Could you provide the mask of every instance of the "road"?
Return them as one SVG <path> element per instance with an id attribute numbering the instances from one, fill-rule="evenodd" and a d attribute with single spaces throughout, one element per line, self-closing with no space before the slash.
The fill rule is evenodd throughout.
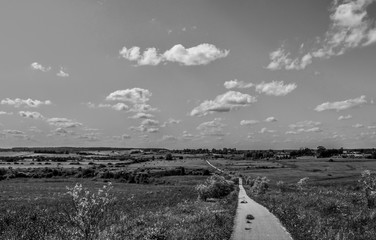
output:
<path id="1" fill-rule="evenodd" d="M 279 220 L 263 206 L 259 204 L 247 196 L 242 184 L 242 179 L 239 179 L 239 192 L 237 213 L 236 213 L 234 229 L 231 239 L 234 240 L 292 240 L 291 236 L 281 224 Z M 254 220 L 248 220 L 246 219 L 249 214 L 253 215 Z"/>

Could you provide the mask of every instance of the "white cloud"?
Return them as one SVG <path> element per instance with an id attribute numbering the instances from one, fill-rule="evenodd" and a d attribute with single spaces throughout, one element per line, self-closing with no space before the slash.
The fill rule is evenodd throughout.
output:
<path id="1" fill-rule="evenodd" d="M 257 120 L 241 120 L 240 123 L 240 125 L 245 126 L 249 125 L 253 125 L 259 123 L 259 121 Z"/>
<path id="2" fill-rule="evenodd" d="M 146 132 L 153 133 L 159 132 L 159 121 L 152 119 L 145 119 L 141 122 L 140 126 L 136 127 L 130 127 L 130 131 L 131 130 L 142 132 Z"/>
<path id="3" fill-rule="evenodd" d="M 293 129 L 309 128 L 313 128 L 321 125 L 321 122 L 318 122 L 307 120 L 303 121 L 301 121 L 294 124 L 290 124 L 289 127 Z"/>
<path id="4" fill-rule="evenodd" d="M 59 72 L 56 74 L 58 77 L 63 77 L 63 78 L 71 76 L 69 74 L 69 72 L 68 74 L 64 68 L 60 68 Z"/>
<path id="5" fill-rule="evenodd" d="M 352 127 L 357 128 L 364 128 L 364 125 L 359 123 L 358 123 L 354 125 L 352 125 Z"/>
<path id="6" fill-rule="evenodd" d="M 376 129 L 376 126 L 369 126 L 366 128 L 371 129 Z"/>
<path id="7" fill-rule="evenodd" d="M 258 102 L 257 101 L 256 97 L 252 97 L 251 95 L 245 94 L 238 92 L 233 91 L 229 91 L 221 95 L 219 95 L 213 100 L 207 100 L 203 102 L 198 106 L 191 111 L 190 116 L 203 116 L 215 112 L 228 112 L 235 109 L 248 106 L 252 103 Z"/>
<path id="8" fill-rule="evenodd" d="M 131 136 L 127 134 L 124 134 L 121 136 L 123 140 L 128 139 L 132 138 L 131 137 Z"/>
<path id="9" fill-rule="evenodd" d="M 171 118 L 168 119 L 168 120 L 161 125 L 161 127 L 168 127 L 166 126 L 174 124 L 178 124 L 182 121 L 180 120 L 178 120 Z"/>
<path id="10" fill-rule="evenodd" d="M 154 115 L 147 113 L 141 112 L 139 112 L 134 115 L 128 118 L 135 119 L 147 119 L 154 118 Z"/>
<path id="11" fill-rule="evenodd" d="M 341 101 L 333 102 L 326 102 L 319 105 L 315 108 L 315 111 L 322 112 L 320 111 L 330 110 L 334 110 L 339 111 L 348 109 L 361 106 L 367 103 L 366 96 L 363 95 L 357 98 Z"/>
<path id="12" fill-rule="evenodd" d="M 142 104 L 134 104 L 130 110 L 128 111 L 131 112 L 153 112 L 158 111 L 158 109 L 153 107 L 148 104 L 144 103 L 140 103 Z"/>
<path id="13" fill-rule="evenodd" d="M 73 128 L 77 127 L 82 126 L 82 123 L 76 122 L 70 119 L 64 118 L 50 118 L 46 120 L 48 124 L 58 127 L 63 128 Z"/>
<path id="14" fill-rule="evenodd" d="M 201 135 L 206 136 L 224 136 L 223 129 L 226 125 L 222 123 L 222 119 L 220 118 L 216 118 L 212 121 L 210 121 L 202 123 L 197 127 L 197 130 L 199 130 Z"/>
<path id="15" fill-rule="evenodd" d="M 7 129 L 8 130 L 3 130 L 4 133 L 12 135 L 25 135 L 25 132 L 17 130 L 13 130 Z"/>
<path id="16" fill-rule="evenodd" d="M 39 119 L 44 119 L 44 116 L 38 112 L 23 111 L 19 111 L 19 115 L 22 117 L 26 118 Z"/>
<path id="17" fill-rule="evenodd" d="M 168 135 L 164 135 L 161 140 L 164 141 L 176 141 L 179 139 L 175 137 L 176 136 Z"/>
<path id="18" fill-rule="evenodd" d="M 137 62 L 138 65 L 158 65 L 165 62 L 176 62 L 185 65 L 189 66 L 194 65 L 205 65 L 217 59 L 222 58 L 227 56 L 229 52 L 228 50 L 221 50 L 211 44 L 204 43 L 190 48 L 186 48 L 182 45 L 178 44 L 174 46 L 170 49 L 166 51 L 162 54 L 159 54 L 157 48 L 148 48 L 141 55 L 140 48 L 136 46 L 128 49 L 124 46 L 118 53 L 124 58 L 130 61 Z"/>
<path id="19" fill-rule="evenodd" d="M 269 117 L 265 119 L 265 122 L 275 122 L 278 120 L 274 117 Z"/>
<path id="20" fill-rule="evenodd" d="M 10 105 L 18 108 L 19 107 L 24 105 L 27 107 L 31 107 L 36 108 L 42 105 L 50 105 L 53 103 L 49 100 L 43 101 L 38 100 L 26 99 L 22 99 L 18 98 L 14 99 L 7 98 L 2 100 L 1 99 L 1 104 L 6 105 Z"/>
<path id="21" fill-rule="evenodd" d="M 376 42 L 376 28 L 373 20 L 370 19 L 367 14 L 367 7 L 375 0 L 351 0 L 341 1 L 335 0 L 330 10 L 330 18 L 331 22 L 328 30 L 326 33 L 324 38 L 318 38 L 317 45 L 306 53 L 296 58 L 291 57 L 291 54 L 282 46 L 270 54 L 270 62 L 267 68 L 271 70 L 283 69 L 290 70 L 292 69 L 297 70 L 303 69 L 310 64 L 314 58 L 329 58 L 340 55 L 351 49 L 358 47 L 367 46 Z"/>
<path id="22" fill-rule="evenodd" d="M 352 118 L 352 115 L 348 115 L 342 116 L 342 115 L 338 117 L 338 120 L 347 120 Z"/>
<path id="23" fill-rule="evenodd" d="M 13 112 L 10 112 L 0 111 L 0 115 L 13 115 Z"/>
<path id="24" fill-rule="evenodd" d="M 30 65 L 31 69 L 36 70 L 38 70 L 43 72 L 47 72 L 51 70 L 51 67 L 47 67 L 43 66 L 40 64 L 36 62 L 34 62 Z"/>
<path id="25" fill-rule="evenodd" d="M 140 88 L 131 88 L 133 89 L 118 90 L 114 92 L 113 92 L 106 97 L 106 100 L 113 101 L 121 101 L 130 102 L 136 104 L 144 103 L 148 101 L 149 101 L 150 98 L 152 94 L 149 90 Z"/>
<path id="26" fill-rule="evenodd" d="M 126 104 L 122 103 L 118 103 L 113 105 L 112 104 L 111 108 L 117 111 L 125 111 L 129 109 L 129 108 Z"/>
<path id="27" fill-rule="evenodd" d="M 256 91 L 260 93 L 265 93 L 266 95 L 283 96 L 287 95 L 288 94 L 297 88 L 297 85 L 294 83 L 292 83 L 284 85 L 284 82 L 282 81 L 272 81 L 274 82 L 266 83 L 262 82 L 262 83 L 256 85 Z"/>
<path id="28" fill-rule="evenodd" d="M 275 133 L 276 131 L 275 130 L 271 130 L 264 127 L 264 128 L 261 129 L 259 133 L 263 134 L 266 133 Z"/>
<path id="29" fill-rule="evenodd" d="M 236 79 L 228 81 L 227 80 L 224 84 L 224 87 L 227 89 L 241 88 L 241 89 L 253 87 L 255 85 L 252 83 L 246 83 L 243 81 L 239 81 Z"/>

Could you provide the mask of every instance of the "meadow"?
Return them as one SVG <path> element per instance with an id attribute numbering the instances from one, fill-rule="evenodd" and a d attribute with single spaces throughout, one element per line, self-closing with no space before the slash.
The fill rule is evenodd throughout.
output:
<path id="1" fill-rule="evenodd" d="M 178 154 L 167 160 L 166 154 L 133 153 L 125 152 L 117 153 L 109 152 L 91 152 L 83 154 L 37 155 L 23 152 L 16 161 L 2 161 L 0 165 L 0 209 L 0 239 L 230 239 L 237 202 L 235 191 L 220 200 L 206 199 L 204 192 L 205 187 L 196 188 L 216 171 L 208 165 L 206 160 L 233 176 L 242 176 L 249 196 L 262 204 L 278 217 L 295 240 L 330 240 L 368 240 L 376 236 L 376 195 L 366 194 L 369 189 L 376 190 L 376 159 L 326 158 L 302 157 L 295 159 L 287 159 L 277 160 L 273 158 L 254 160 L 244 159 L 243 155 L 229 154 L 221 158 L 204 154 Z M 109 203 L 101 207 L 106 210 L 101 221 L 90 218 L 79 218 L 71 193 L 78 182 L 91 193 L 95 193 L 109 182 L 113 183 L 108 197 Z M 361 175 L 366 170 L 370 170 L 369 186 L 367 191 Z M 96 230 L 89 230 L 86 237 L 82 225 L 86 221 L 93 221 L 88 226 L 94 225 Z M 5 159 L 17 157 L 17 154 L 6 153 Z M 90 206 L 89 202 L 82 201 L 76 206 Z M 82 190 L 80 200 L 85 199 L 85 191 Z M 71 219 L 80 219 L 80 225 Z M 70 195 L 66 187 L 70 188 Z"/>
<path id="2" fill-rule="evenodd" d="M 144 163 L 133 159 L 132 164 L 120 165 L 115 164 L 128 160 L 81 160 L 79 166 L 57 167 L 52 164 L 43 165 L 37 168 L 27 167 L 33 161 L 20 159 L 16 162 L 4 162 L 0 167 L 3 177 L 0 183 L 0 239 L 230 239 L 237 202 L 237 192 L 221 199 L 206 201 L 199 200 L 195 186 L 205 181 L 210 173 L 210 167 L 201 159 L 167 161 L 160 159 Z M 153 174 L 153 181 L 138 181 L 131 183 L 125 180 L 126 173 L 145 174 Z M 26 166 L 19 168 L 21 161 Z M 59 173 L 73 173 L 66 176 Z M 110 181 L 112 186 L 106 187 Z M 107 196 L 103 194 L 109 189 Z"/>

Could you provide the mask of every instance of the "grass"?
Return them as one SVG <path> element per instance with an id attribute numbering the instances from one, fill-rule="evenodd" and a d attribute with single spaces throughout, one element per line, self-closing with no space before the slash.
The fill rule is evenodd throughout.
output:
<path id="1" fill-rule="evenodd" d="M 361 192 L 356 183 L 352 185 L 342 186 L 325 186 L 311 185 L 301 190 L 294 186 L 285 187 L 283 192 L 273 186 L 268 193 L 256 195 L 252 195 L 251 191 L 247 191 L 251 197 L 266 207 L 279 218 L 295 240 L 327 240 L 331 239 L 352 240 L 366 240 L 373 239 L 376 234 L 376 208 L 368 208 L 362 192 Z"/>
<path id="2" fill-rule="evenodd" d="M 77 226 L 73 224 L 66 216 L 65 212 L 74 213 L 71 199 L 67 194 L 66 186 L 73 187 L 77 181 L 91 192 L 95 192 L 106 183 L 99 181 L 92 181 L 85 179 L 13 179 L 0 182 L 0 239 L 146 239 L 230 239 L 237 202 L 237 195 L 233 194 L 219 201 L 211 202 L 197 201 L 197 194 L 194 190 L 194 183 L 198 183 L 203 180 L 201 175 L 195 179 L 191 176 L 174 177 L 169 181 L 174 181 L 176 185 L 148 185 L 117 183 L 113 184 L 112 194 L 116 199 L 109 207 L 104 220 L 98 227 L 98 234 L 93 238 L 86 238 L 78 234 Z"/>

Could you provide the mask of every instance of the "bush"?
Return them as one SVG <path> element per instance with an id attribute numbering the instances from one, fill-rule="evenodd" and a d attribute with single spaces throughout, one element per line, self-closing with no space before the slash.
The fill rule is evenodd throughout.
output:
<path id="1" fill-rule="evenodd" d="M 165 159 L 166 160 L 173 160 L 172 154 L 171 153 L 167 153 L 169 154 L 166 154 Z"/>
<path id="2" fill-rule="evenodd" d="M 257 178 L 252 181 L 250 181 L 252 184 L 250 189 L 252 193 L 256 194 L 256 195 L 260 194 L 264 194 L 269 188 L 269 184 L 270 180 L 266 177 L 265 176 L 263 177 L 258 176 Z"/>
<path id="3" fill-rule="evenodd" d="M 359 180 L 362 189 L 364 194 L 364 196 L 367 202 L 367 207 L 372 208 L 376 206 L 376 173 L 369 170 L 366 170 L 361 173 L 361 177 Z"/>
<path id="4" fill-rule="evenodd" d="M 110 182 L 106 185 L 96 193 L 91 194 L 87 189 L 83 188 L 81 184 L 77 184 L 72 188 L 67 187 L 68 191 L 67 194 L 71 197 L 72 201 L 72 205 L 71 209 L 67 209 L 63 212 L 68 224 L 72 226 L 73 230 L 71 230 L 70 235 L 73 235 L 75 239 L 98 239 L 99 234 L 106 226 L 106 217 L 109 213 L 110 207 L 115 199 L 110 196 L 110 192 L 112 187 Z"/>
<path id="5" fill-rule="evenodd" d="M 228 181 L 223 177 L 218 175 L 214 175 L 206 179 L 204 183 L 202 184 L 197 185 L 195 188 L 198 193 L 198 198 L 205 201 L 209 198 L 222 198 L 228 195 L 235 189 L 234 184 L 232 181 Z"/>
<path id="6" fill-rule="evenodd" d="M 307 183 L 309 179 L 309 177 L 305 177 L 305 178 L 300 179 L 297 183 L 296 185 L 299 191 L 300 189 L 301 191 L 305 189 L 307 187 Z"/>

